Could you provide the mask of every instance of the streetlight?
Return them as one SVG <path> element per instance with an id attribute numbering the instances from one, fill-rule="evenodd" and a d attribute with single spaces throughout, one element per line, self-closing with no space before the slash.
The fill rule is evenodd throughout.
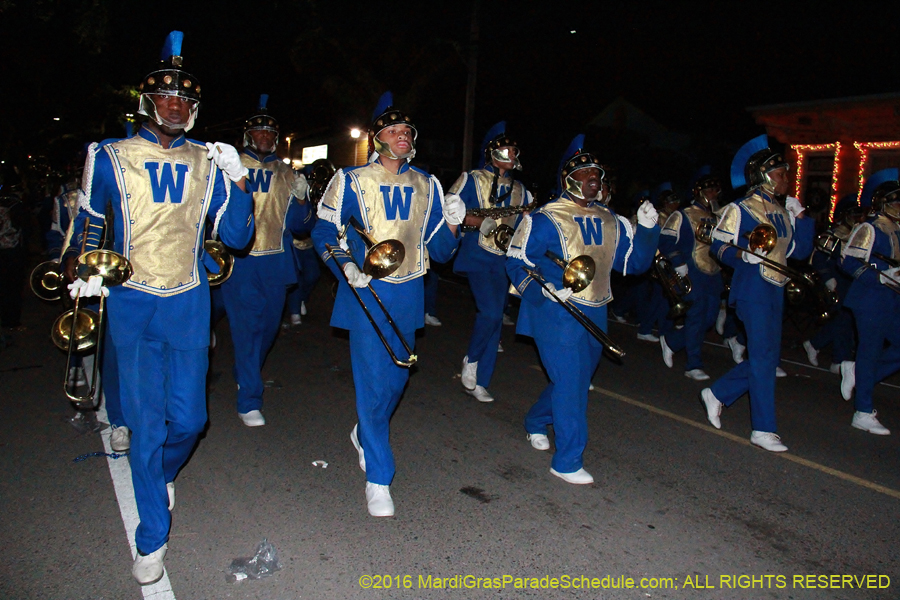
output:
<path id="1" fill-rule="evenodd" d="M 356 139 L 360 138 L 361 132 L 358 128 L 354 128 L 350 130 L 350 134 L 351 138 Z"/>

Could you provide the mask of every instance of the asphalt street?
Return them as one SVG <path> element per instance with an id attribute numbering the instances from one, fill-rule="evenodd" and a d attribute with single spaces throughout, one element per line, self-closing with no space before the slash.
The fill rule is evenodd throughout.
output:
<path id="1" fill-rule="evenodd" d="M 419 360 L 391 426 L 398 469 L 392 488 L 397 517 L 375 519 L 366 513 L 363 475 L 348 436 L 356 420 L 347 336 L 330 329 L 330 280 L 321 280 L 302 325 L 282 332 L 266 363 L 265 427 L 246 428 L 236 416 L 231 344 L 226 321 L 220 323 L 209 376 L 209 425 L 193 456 L 176 480 L 177 499 L 166 564 L 171 591 L 149 597 L 181 600 L 244 599 L 519 598 L 862 599 L 900 596 L 900 376 L 876 388 L 875 406 L 893 436 L 873 436 L 850 427 L 853 406 L 840 398 L 839 377 L 827 371 L 828 353 L 820 355 L 825 369 L 810 368 L 800 346 L 803 334 L 786 325 L 782 367 L 790 374 L 777 382 L 778 425 L 789 453 L 775 454 L 750 446 L 749 403 L 745 397 L 723 412 L 721 432 L 708 425 L 698 395 L 704 384 L 683 377 L 684 353 L 676 355 L 674 369 L 664 367 L 658 345 L 636 340 L 634 327 L 611 322 L 610 333 L 628 352 L 621 366 L 604 359 L 595 376 L 588 411 L 590 438 L 584 461 L 597 483 L 578 487 L 549 475 L 550 453 L 531 449 L 521 421 L 547 381 L 533 344 L 506 326 L 492 386 L 496 402 L 482 405 L 463 392 L 458 376 L 474 316 L 474 304 L 464 284 L 442 279 L 437 311 L 444 325 L 421 330 L 416 341 Z M 100 434 L 78 432 L 69 421 L 75 413 L 61 392 L 65 358 L 50 344 L 48 332 L 57 308 L 29 298 L 23 321 L 29 330 L 13 333 L 13 345 L 0 353 L 0 550 L 0 599 L 141 599 L 144 591 L 131 579 L 129 543 L 109 468 L 128 459 L 74 458 L 105 449 Z M 250 556 L 265 537 L 276 546 L 283 568 L 267 579 L 230 582 L 225 573 L 233 558 Z M 715 378 L 732 366 L 731 356 L 712 332 L 705 350 L 707 371 Z"/>

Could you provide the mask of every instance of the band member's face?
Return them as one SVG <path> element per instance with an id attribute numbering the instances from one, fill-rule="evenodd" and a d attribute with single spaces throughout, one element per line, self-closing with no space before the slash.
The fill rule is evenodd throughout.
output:
<path id="1" fill-rule="evenodd" d="M 515 160 L 518 154 L 518 149 L 511 146 L 504 146 L 499 148 L 501 154 L 505 154 L 509 159 L 508 161 L 502 161 L 495 157 L 497 156 L 492 153 L 493 165 L 499 168 L 507 170 L 512 170 L 515 165 Z"/>
<path id="2" fill-rule="evenodd" d="M 720 188 L 716 187 L 714 188 L 706 188 L 701 190 L 701 194 L 706 201 L 711 204 L 717 201 L 719 196 Z"/>
<path id="3" fill-rule="evenodd" d="M 191 109 L 196 105 L 195 101 L 178 96 L 154 94 L 150 96 L 156 106 L 157 114 L 165 121 L 177 125 L 187 124 L 189 120 Z"/>
<path id="4" fill-rule="evenodd" d="M 380 141 L 390 147 L 395 156 L 402 156 L 412 151 L 413 135 L 413 131 L 408 125 L 393 125 L 382 130 L 377 136 Z"/>
<path id="5" fill-rule="evenodd" d="M 787 194 L 789 186 L 789 180 L 787 170 L 783 168 L 780 168 L 773 171 L 768 174 L 775 187 L 773 192 L 777 195 L 783 195 Z"/>
<path id="6" fill-rule="evenodd" d="M 261 152 L 272 152 L 275 148 L 275 142 L 276 132 L 269 130 L 252 130 L 248 132 L 251 139 L 252 139 L 257 150 Z"/>
<path id="7" fill-rule="evenodd" d="M 599 169 L 594 167 L 580 169 L 571 174 L 571 177 L 582 184 L 582 194 L 586 200 L 594 200 L 598 195 L 601 188 L 601 173 Z"/>

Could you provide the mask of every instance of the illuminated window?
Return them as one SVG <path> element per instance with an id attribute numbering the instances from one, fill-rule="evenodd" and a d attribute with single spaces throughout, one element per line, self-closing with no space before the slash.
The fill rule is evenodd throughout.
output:
<path id="1" fill-rule="evenodd" d="M 302 149 L 302 154 L 301 159 L 303 164 L 310 164 L 316 160 L 321 159 L 327 159 L 328 155 L 328 144 L 318 146 L 306 147 Z"/>

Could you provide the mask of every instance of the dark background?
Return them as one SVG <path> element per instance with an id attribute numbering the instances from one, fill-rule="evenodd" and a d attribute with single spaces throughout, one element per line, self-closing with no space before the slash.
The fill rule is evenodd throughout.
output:
<path id="1" fill-rule="evenodd" d="M 467 65 L 472 2 L 359 3 L 342 1 L 276 0 L 265 2 L 140 2 L 133 0 L 0 0 L 0 153 L 7 182 L 12 182 L 11 164 L 23 173 L 30 154 L 32 172 L 61 171 L 87 141 L 122 136 L 123 114 L 135 112 L 137 101 L 129 92 L 154 67 L 165 36 L 172 29 L 184 30 L 185 68 L 201 82 L 203 100 L 193 138 L 235 141 L 242 121 L 252 111 L 260 93 L 270 93 L 270 109 L 282 122 L 282 132 L 308 133 L 331 127 L 365 126 L 379 94 L 390 88 L 400 107 L 412 114 L 420 133 L 419 163 L 461 168 Z M 762 131 L 744 110 L 749 106 L 896 91 L 898 10 L 853 3 L 639 2 L 496 2 L 479 2 L 478 72 L 474 138 L 477 145 L 490 125 L 504 118 L 523 149 L 524 178 L 549 186 L 561 152 L 573 135 L 619 95 L 673 131 L 691 135 L 691 150 L 678 157 L 645 155 L 646 140 L 625 139 L 589 131 L 588 147 L 648 186 L 667 178 L 684 185 L 696 167 L 712 162 L 723 176 L 733 149 Z M 441 141 L 442 156 L 428 156 L 427 140 Z"/>

